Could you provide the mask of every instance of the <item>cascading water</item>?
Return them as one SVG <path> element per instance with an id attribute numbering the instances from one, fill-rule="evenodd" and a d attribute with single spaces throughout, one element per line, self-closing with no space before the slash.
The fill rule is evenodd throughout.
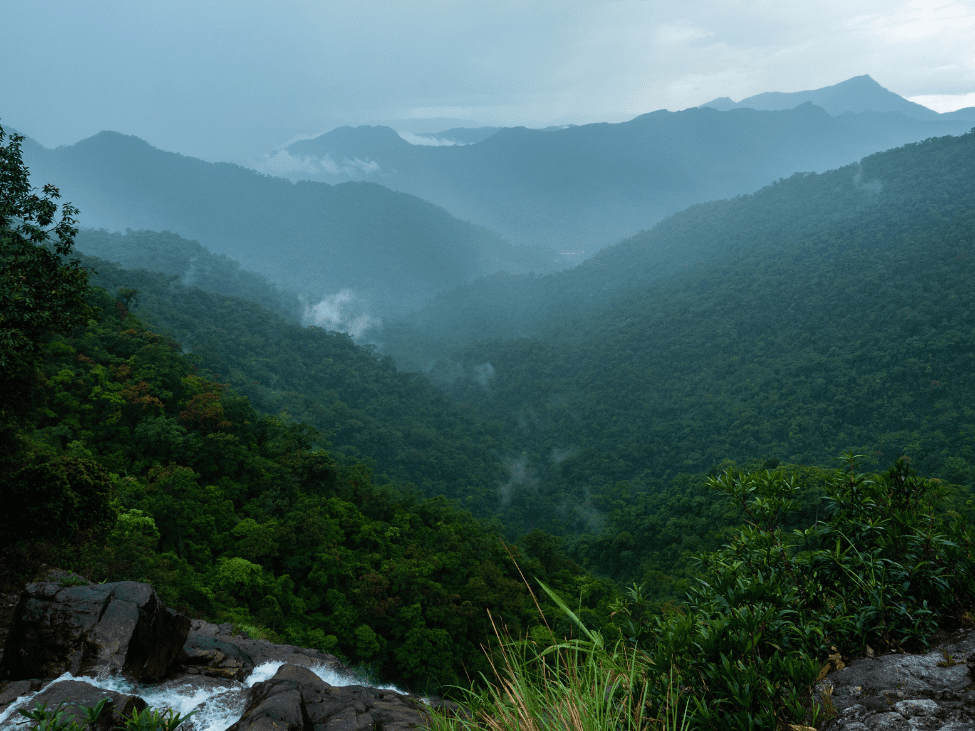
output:
<path id="1" fill-rule="evenodd" d="M 181 715 L 196 712 L 180 729 L 190 731 L 224 731 L 239 719 L 243 712 L 245 703 L 244 691 L 258 683 L 271 678 L 284 663 L 270 662 L 257 666 L 243 683 L 225 681 L 223 685 L 207 687 L 194 682 L 193 678 L 156 685 L 144 685 L 134 684 L 116 675 L 96 677 L 75 677 L 66 673 L 51 683 L 67 680 L 81 680 L 102 689 L 141 697 L 149 706 L 158 710 L 172 709 Z M 26 707 L 37 693 L 29 693 L 19 698 L 0 714 L 0 730 L 17 729 L 23 719 L 18 710 Z M 360 678 L 341 674 L 326 666 L 308 668 L 328 684 L 337 687 L 367 683 Z M 373 686 L 402 693 L 393 686 Z"/>

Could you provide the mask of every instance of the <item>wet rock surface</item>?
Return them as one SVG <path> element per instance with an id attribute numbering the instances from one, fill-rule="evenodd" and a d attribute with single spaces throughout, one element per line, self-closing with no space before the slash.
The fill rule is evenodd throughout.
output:
<path id="1" fill-rule="evenodd" d="M 217 625 L 199 620 L 193 620 L 179 660 L 179 671 L 188 675 L 202 675 L 218 678 L 242 680 L 256 667 L 267 662 L 278 662 L 305 667 L 327 667 L 341 671 L 342 665 L 335 656 L 315 650 L 288 645 L 273 644 L 265 640 L 254 640 L 242 634 L 235 634 L 230 624 Z"/>
<path id="2" fill-rule="evenodd" d="M 0 680 L 18 680 L 36 678 L 54 678 L 66 672 L 76 675 L 101 672 L 116 672 L 139 682 L 164 678 L 181 654 L 191 625 L 187 618 L 166 608 L 149 584 L 133 582 L 71 585 L 58 581 L 30 583 L 22 593 L 14 612 L 0 666 Z"/>
<path id="3" fill-rule="evenodd" d="M 292 665 L 283 665 L 272 678 L 256 685 L 251 690 L 246 708 L 240 720 L 227 731 L 254 731 L 271 728 L 292 731 L 310 731 L 321 728 L 331 731 L 401 731 L 428 725 L 428 711 L 420 701 L 394 692 L 361 686 L 333 687 L 307 669 Z"/>
<path id="4" fill-rule="evenodd" d="M 19 596 L 12 617 L 8 616 L 5 651 L 0 662 L 0 714 L 9 711 L 0 728 L 16 728 L 20 717 L 10 705 L 30 693 L 37 693 L 22 707 L 31 710 L 46 702 L 51 710 L 64 701 L 66 710 L 93 706 L 106 696 L 112 699 L 110 711 L 103 716 L 104 728 L 114 728 L 135 708 L 146 708 L 143 698 L 97 687 L 82 678 L 107 673 L 120 674 L 149 692 L 172 691 L 184 695 L 235 687 L 265 662 L 283 663 L 272 678 L 246 689 L 244 715 L 231 729 L 305 729 L 398 731 L 429 726 L 429 706 L 418 698 L 393 691 L 360 686 L 331 686 L 308 668 L 330 670 L 342 676 L 350 673 L 333 655 L 289 645 L 278 645 L 234 632 L 231 625 L 193 621 L 164 607 L 150 585 L 131 582 L 96 585 L 72 575 L 30 584 Z M 433 706 L 458 710 L 454 705 L 434 698 Z M 51 682 L 67 672 L 76 678 Z"/>
<path id="5" fill-rule="evenodd" d="M 826 731 L 975 731 L 975 630 L 964 630 L 947 637 L 927 652 L 919 654 L 895 654 L 857 660 L 829 675 L 816 686 L 817 695 L 824 704 L 833 703 L 837 716 L 819 727 Z"/>
<path id="6" fill-rule="evenodd" d="M 108 731 L 117 727 L 136 710 L 140 712 L 147 707 L 146 701 L 136 696 L 102 689 L 81 680 L 68 680 L 51 684 L 32 698 L 25 708 L 29 711 L 35 710 L 44 704 L 45 708 L 52 711 L 60 707 L 65 712 L 66 720 L 82 722 L 84 717 L 81 707 L 95 707 L 104 697 L 110 699 L 100 716 L 96 728 Z"/>

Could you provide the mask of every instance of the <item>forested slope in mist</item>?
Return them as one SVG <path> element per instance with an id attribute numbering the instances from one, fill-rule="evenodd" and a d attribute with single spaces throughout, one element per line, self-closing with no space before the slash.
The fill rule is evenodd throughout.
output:
<path id="1" fill-rule="evenodd" d="M 197 240 L 214 253 L 228 255 L 248 269 L 264 272 L 274 283 L 307 296 L 311 303 L 347 289 L 355 296 L 360 310 L 374 317 L 403 314 L 423 305 L 435 293 L 468 281 L 481 274 L 502 269 L 516 271 L 547 270 L 548 264 L 524 249 L 514 248 L 487 230 L 459 220 L 431 203 L 366 182 L 333 186 L 322 183 L 293 183 L 227 163 L 211 163 L 162 151 L 137 138 L 104 131 L 79 143 L 50 150 L 28 141 L 24 157 L 35 181 L 56 179 L 83 213 L 82 225 L 92 228 L 168 230 Z"/>
<path id="2" fill-rule="evenodd" d="M 306 423 L 321 433 L 315 440 L 343 458 L 370 465 L 378 478 L 412 488 L 427 496 L 444 495 L 456 500 L 485 520 L 497 516 L 499 486 L 507 480 L 502 457 L 514 447 L 497 425 L 487 425 L 427 383 L 424 377 L 395 370 L 391 358 L 381 358 L 373 346 L 357 346 L 348 334 L 301 326 L 297 321 L 244 298 L 266 299 L 267 282 L 256 276 L 254 286 L 233 296 L 182 283 L 181 277 L 142 270 L 127 270 L 89 256 L 81 260 L 97 272 L 91 281 L 113 293 L 121 292 L 124 301 L 158 332 L 174 337 L 210 378 L 230 385 L 261 411 Z M 114 239 L 117 246 L 139 242 L 143 258 L 160 260 L 152 252 L 191 247 L 192 243 L 169 235 L 146 232 L 126 236 L 101 232 L 102 250 L 111 248 L 103 243 Z M 79 235 L 82 247 L 92 234 Z"/>
<path id="3" fill-rule="evenodd" d="M 819 175 L 796 175 L 750 196 L 696 206 L 608 250 L 572 271 L 540 278 L 491 278 L 443 298 L 414 321 L 458 344 L 429 372 L 459 401 L 472 404 L 483 418 L 501 422 L 523 447 L 520 484 L 510 484 L 503 520 L 508 526 L 562 528 L 577 538 L 577 557 L 626 581 L 671 570 L 681 551 L 702 547 L 700 537 L 718 526 L 697 479 L 678 476 L 712 471 L 725 461 L 779 460 L 827 467 L 839 453 L 852 449 L 883 465 L 907 454 L 922 473 L 967 486 L 975 485 L 975 394 L 970 377 L 975 361 L 975 133 L 926 141 L 867 157 L 860 163 Z M 526 321 L 519 320 L 505 286 L 531 303 Z M 509 337 L 471 341 L 477 328 Z M 405 346 L 397 358 L 427 360 Z M 388 327 L 388 343 L 404 342 Z M 461 322 L 478 323 L 465 332 Z"/>

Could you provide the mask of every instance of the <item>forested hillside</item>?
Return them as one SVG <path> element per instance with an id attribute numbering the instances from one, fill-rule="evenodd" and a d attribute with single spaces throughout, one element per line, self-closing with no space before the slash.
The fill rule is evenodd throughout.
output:
<path id="1" fill-rule="evenodd" d="M 32 142 L 25 146 L 25 160 L 35 180 L 57 180 L 84 213 L 83 225 L 91 228 L 168 230 L 198 240 L 212 252 L 226 255 L 288 289 L 306 295 L 311 303 L 347 289 L 355 296 L 360 310 L 378 318 L 420 307 L 437 292 L 499 269 L 517 271 L 546 270 L 548 265 L 524 249 L 514 248 L 487 230 L 459 220 L 431 203 L 366 182 L 333 186 L 321 183 L 291 183 L 227 163 L 211 163 L 156 149 L 140 139 L 106 131 L 79 143 L 50 150 Z"/>
<path id="2" fill-rule="evenodd" d="M 975 398 L 970 377 L 975 361 L 975 133 L 939 138 L 870 156 L 857 164 L 819 175 L 796 175 L 749 196 L 694 207 L 604 252 L 575 270 L 542 278 L 494 278 L 451 294 L 415 321 L 439 319 L 436 335 L 452 332 L 448 311 L 508 337 L 461 344 L 430 372 L 461 402 L 472 403 L 480 416 L 501 422 L 524 445 L 523 479 L 506 496 L 505 524 L 554 529 L 562 523 L 578 538 L 577 557 L 626 581 L 668 573 L 681 551 L 717 545 L 719 525 L 698 479 L 678 475 L 707 473 L 727 461 L 769 460 L 827 466 L 836 455 L 852 449 L 883 465 L 905 454 L 922 473 L 970 487 L 975 483 Z M 520 321 L 497 282 L 534 299 L 527 321 Z"/>
<path id="3" fill-rule="evenodd" d="M 130 269 L 140 269 L 177 277 L 173 282 L 198 287 L 210 292 L 244 298 L 297 322 L 302 318 L 306 304 L 295 293 L 273 285 L 265 276 L 242 269 L 239 263 L 226 255 L 214 254 L 196 241 L 186 239 L 172 232 L 127 231 L 123 234 L 100 229 L 80 229 L 74 241 L 78 251 Z"/>
<path id="4" fill-rule="evenodd" d="M 0 394 L 0 476 L 8 502 L 0 517 L 0 585 L 12 591 L 44 563 L 69 567 L 96 580 L 150 580 L 170 606 L 272 638 L 337 653 L 378 678 L 430 691 L 490 670 L 481 647 L 491 628 L 489 614 L 522 633 L 540 621 L 518 566 L 570 594 L 584 591 L 590 610 L 613 596 L 612 586 L 587 575 L 539 536 L 523 541 L 528 556 L 441 497 L 425 499 L 404 483 L 372 478 L 367 467 L 322 451 L 316 430 L 283 414 L 261 414 L 243 396 L 207 376 L 177 342 L 148 330 L 129 310 L 136 297 L 130 276 L 116 295 L 89 285 L 90 272 L 71 259 L 77 211 L 68 204 L 59 210 L 57 188 L 32 189 L 21 161 L 19 139 L 6 140 L 0 128 L 0 358 L 6 383 Z M 348 355 L 356 349 L 347 336 L 321 333 L 324 351 L 333 351 L 346 372 L 361 368 L 373 355 Z M 174 276 L 142 274 L 176 287 Z M 197 290 L 185 288 L 179 294 L 189 301 Z M 238 298 L 227 305 L 258 307 Z"/>
<path id="5" fill-rule="evenodd" d="M 251 301 L 182 284 L 176 277 L 139 270 L 124 270 L 101 260 L 82 256 L 82 261 L 97 272 L 91 281 L 111 292 L 122 292 L 128 305 L 153 327 L 174 337 L 208 377 L 231 386 L 261 411 L 304 422 L 321 432 L 317 440 L 338 455 L 369 465 L 379 478 L 413 486 L 427 496 L 446 495 L 486 519 L 496 516 L 499 486 L 507 480 L 502 458 L 514 447 L 497 425 L 487 425 L 416 375 L 397 371 L 389 357 L 381 358 L 372 346 L 357 346 L 347 334 L 314 327 L 304 327 Z M 171 236 L 140 232 L 144 252 L 171 244 Z M 262 289 L 254 287 L 255 297 L 262 297 Z"/>

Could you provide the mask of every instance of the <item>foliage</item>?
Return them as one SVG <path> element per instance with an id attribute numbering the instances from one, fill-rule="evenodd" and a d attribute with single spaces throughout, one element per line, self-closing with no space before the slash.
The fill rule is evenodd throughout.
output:
<path id="1" fill-rule="evenodd" d="M 681 702 L 676 688 L 671 689 L 668 704 L 659 710 L 656 718 L 651 719 L 647 705 L 647 676 L 652 670 L 644 653 L 622 641 L 608 645 L 598 631 L 590 630 L 553 590 L 541 582 L 539 585 L 584 637 L 555 643 L 540 643 L 529 638 L 513 638 L 506 629 L 493 628 L 497 642 L 491 649 L 492 676 L 479 691 L 468 690 L 464 698 L 467 714 L 434 714 L 432 727 L 441 731 L 487 728 L 492 731 L 541 730 L 553 728 L 587 731 L 639 731 L 651 727 L 671 731 L 684 730 L 687 721 L 686 704 Z M 541 612 L 550 637 L 554 636 Z"/>
<path id="2" fill-rule="evenodd" d="M 634 728 L 730 729 L 781 728 L 787 723 L 818 725 L 830 710 L 813 702 L 812 687 L 828 654 L 855 657 L 869 647 L 905 650 L 925 645 L 935 632 L 960 618 L 975 599 L 975 542 L 969 526 L 944 509 L 945 490 L 939 483 L 919 478 L 903 460 L 879 476 L 859 473 L 859 456 L 846 455 L 844 468 L 830 474 L 826 487 L 824 520 L 790 532 L 783 529 L 783 519 L 794 506 L 799 482 L 783 470 L 748 472 L 727 470 L 709 479 L 709 487 L 726 495 L 746 513 L 748 520 L 720 550 L 699 554 L 700 577 L 682 606 L 647 614 L 639 586 L 612 608 L 621 617 L 624 636 L 614 643 L 584 623 L 553 590 L 540 586 L 579 632 L 579 638 L 541 642 L 529 635 L 516 639 L 496 627 L 491 679 L 483 690 L 467 692 L 470 716 L 438 717 L 437 728 L 536 728 L 607 729 Z"/>
<path id="3" fill-rule="evenodd" d="M 721 550 L 699 555 L 700 579 L 679 610 L 641 617 L 638 602 L 620 602 L 615 610 L 629 618 L 635 644 L 644 650 L 655 675 L 647 694 L 651 709 L 667 705 L 668 679 L 673 673 L 689 690 L 692 728 L 772 728 L 781 722 L 802 723 L 809 713 L 814 721 L 822 711 L 811 704 L 809 692 L 827 655 L 838 651 L 848 657 L 864 653 L 869 645 L 881 651 L 925 646 L 937 630 L 958 620 L 975 599 L 975 544 L 970 528 L 957 515 L 943 510 L 944 492 L 937 483 L 919 478 L 904 461 L 899 461 L 884 475 L 866 475 L 858 471 L 860 457 L 847 455 L 845 469 L 833 474 L 827 485 L 828 520 L 786 533 L 781 519 L 791 508 L 799 486 L 782 472 L 725 472 L 708 480 L 710 487 L 727 495 L 747 513 L 749 521 Z"/>
<path id="4" fill-rule="evenodd" d="M 320 432 L 315 441 L 335 455 L 368 465 L 379 480 L 413 485 L 425 496 L 446 495 L 483 519 L 495 518 L 499 499 L 498 488 L 506 479 L 500 456 L 511 446 L 499 429 L 484 423 L 416 375 L 397 372 L 388 358 L 381 358 L 374 348 L 357 346 L 347 334 L 305 327 L 242 298 L 260 299 L 261 290 L 241 289 L 240 298 L 179 284 L 170 277 L 143 271 L 123 270 L 102 260 L 84 259 L 99 271 L 92 281 L 112 292 L 138 290 L 138 295 L 130 310 L 157 332 L 173 335 L 194 358 L 204 376 L 227 383 L 262 411 L 305 422 Z M 174 244 L 168 236 L 140 231 L 136 240 L 147 253 L 147 264 L 157 260 L 152 254 Z"/>
<path id="5" fill-rule="evenodd" d="M 20 722 L 19 726 L 26 726 L 29 731 L 84 731 L 100 728 L 99 721 L 106 708 L 111 702 L 111 698 L 104 698 L 92 707 L 79 707 L 73 712 L 63 708 L 64 703 L 51 710 L 47 709 L 47 703 L 42 703 L 32 711 L 22 709 L 18 712 L 25 720 Z M 196 713 L 194 712 L 183 715 L 172 709 L 161 711 L 147 707 L 140 713 L 136 708 L 117 728 L 126 731 L 174 731 Z M 82 720 L 75 720 L 80 712 Z"/>
<path id="6" fill-rule="evenodd" d="M 0 367 L 4 375 L 4 386 L 0 394 L 0 424 L 5 434 L 12 420 L 23 418 L 29 409 L 35 376 L 36 357 L 45 337 L 53 333 L 64 332 L 83 323 L 93 314 L 85 299 L 88 292 L 87 272 L 81 269 L 76 261 L 62 261 L 71 252 L 77 211 L 71 204 L 63 204 L 58 220 L 59 189 L 48 183 L 39 193 L 31 185 L 22 155 L 23 137 L 15 134 L 8 137 L 0 126 Z M 4 444 L 6 452 L 14 447 Z"/>
<path id="7" fill-rule="evenodd" d="M 167 603 L 192 614 L 254 628 L 256 635 L 335 653 L 384 681 L 430 691 L 488 669 L 479 648 L 490 627 L 489 613 L 513 628 L 526 629 L 531 617 L 529 597 L 499 537 L 443 498 L 423 498 L 413 489 L 373 481 L 368 469 L 315 448 L 316 431 L 284 417 L 263 415 L 224 385 L 204 378 L 175 342 L 150 332 L 127 310 L 101 290 L 92 293 L 104 316 L 73 336 L 55 338 L 42 349 L 44 389 L 30 432 L 22 432 L 30 457 L 13 474 L 12 489 L 35 499 L 23 501 L 22 521 L 4 531 L 1 548 L 14 557 L 47 549 L 47 562 L 68 567 L 96 580 L 143 580 L 152 582 Z M 589 613 L 613 596 L 611 586 L 588 576 L 552 546 L 543 551 L 553 574 L 526 556 L 526 566 L 563 590 L 587 592 Z"/>
<path id="8" fill-rule="evenodd" d="M 222 295 L 246 299 L 295 322 L 301 317 L 303 306 L 297 295 L 272 285 L 265 276 L 242 269 L 239 263 L 224 255 L 213 254 L 197 242 L 189 240 L 171 232 L 131 231 L 121 233 L 81 228 L 75 238 L 76 249 L 86 255 L 117 264 L 128 269 L 142 269 L 178 278 L 179 283 Z"/>
<path id="9" fill-rule="evenodd" d="M 393 356 L 424 368 L 439 356 L 430 374 L 459 402 L 518 441 L 524 480 L 512 482 L 508 501 L 498 507 L 501 521 L 521 534 L 537 528 L 565 536 L 568 550 L 581 565 L 625 583 L 646 582 L 653 599 L 665 600 L 681 594 L 691 553 L 716 549 L 738 520 L 712 504 L 701 487 L 702 477 L 721 470 L 728 459 L 744 467 L 768 459 L 804 466 L 802 500 L 820 489 L 816 469 L 829 466 L 832 456 L 852 449 L 876 468 L 909 454 L 918 473 L 961 486 L 958 509 L 975 519 L 975 410 L 971 374 L 975 358 L 975 250 L 975 134 L 931 140 L 870 156 L 859 163 L 821 174 L 798 174 L 751 195 L 693 207 L 567 271 L 537 278 L 498 275 L 455 292 L 409 321 L 417 336 L 384 327 L 385 342 L 398 347 Z M 436 354 L 410 349 L 440 337 L 451 347 Z"/>

